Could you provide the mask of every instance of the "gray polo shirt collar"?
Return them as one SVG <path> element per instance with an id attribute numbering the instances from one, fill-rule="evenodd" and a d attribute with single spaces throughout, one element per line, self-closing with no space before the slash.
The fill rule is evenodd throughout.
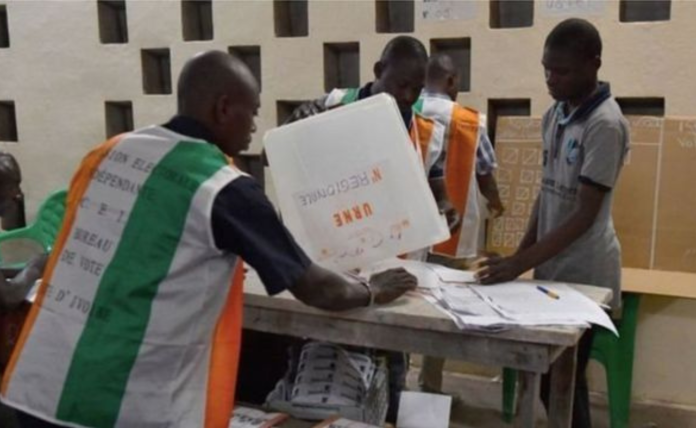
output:
<path id="1" fill-rule="evenodd" d="M 598 87 L 594 94 L 580 106 L 571 112 L 566 117 L 565 112 L 566 102 L 556 102 L 555 111 L 558 119 L 558 125 L 565 126 L 571 123 L 582 120 L 586 117 L 607 99 L 611 97 L 610 83 L 605 82 L 599 82 Z"/>

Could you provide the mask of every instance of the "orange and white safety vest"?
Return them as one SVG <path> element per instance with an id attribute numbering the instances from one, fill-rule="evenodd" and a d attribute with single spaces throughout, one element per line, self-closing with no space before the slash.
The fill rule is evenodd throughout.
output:
<path id="1" fill-rule="evenodd" d="M 227 428 L 232 413 L 240 346 L 243 300 L 241 259 L 216 247 L 211 228 L 211 210 L 216 196 L 226 185 L 242 176 L 217 147 L 205 141 L 181 135 L 157 125 L 115 138 L 92 151 L 83 161 L 70 186 L 64 223 L 49 261 L 38 296 L 29 315 L 2 382 L 1 397 L 6 404 L 65 427 L 182 428 Z"/>

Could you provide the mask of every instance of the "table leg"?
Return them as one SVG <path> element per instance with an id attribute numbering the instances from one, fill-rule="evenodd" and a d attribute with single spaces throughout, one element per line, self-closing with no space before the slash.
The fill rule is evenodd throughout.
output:
<path id="1" fill-rule="evenodd" d="M 541 373 L 521 371 L 518 374 L 520 388 L 519 403 L 519 414 L 515 421 L 515 428 L 531 428 L 535 427 L 536 419 L 536 402 L 539 396 L 540 388 L 540 383 Z"/>
<path id="2" fill-rule="evenodd" d="M 562 353 L 556 361 L 552 364 L 551 369 L 549 407 L 549 428 L 571 428 L 575 386 L 575 375 L 577 359 L 577 347 L 568 347 Z"/>

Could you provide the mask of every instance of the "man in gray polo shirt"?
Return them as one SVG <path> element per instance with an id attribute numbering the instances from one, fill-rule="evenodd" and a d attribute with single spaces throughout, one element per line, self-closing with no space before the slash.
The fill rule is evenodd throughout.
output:
<path id="1" fill-rule="evenodd" d="M 621 248 L 616 236 L 611 214 L 613 193 L 629 144 L 628 125 L 610 91 L 609 84 L 598 81 L 602 46 L 600 35 L 593 25 L 581 19 L 569 19 L 558 24 L 546 38 L 542 62 L 549 92 L 556 102 L 543 116 L 543 175 L 540 193 L 536 201 L 527 231 L 516 253 L 508 258 L 494 257 L 485 261 L 478 277 L 482 284 L 491 284 L 512 280 L 533 267 L 536 279 L 581 283 L 611 288 L 614 292 L 613 307 L 620 306 Z M 590 428 L 589 401 L 585 373 L 592 341 L 590 329 L 579 342 L 572 428 Z M 542 399 L 548 404 L 548 377 L 542 381 Z"/>

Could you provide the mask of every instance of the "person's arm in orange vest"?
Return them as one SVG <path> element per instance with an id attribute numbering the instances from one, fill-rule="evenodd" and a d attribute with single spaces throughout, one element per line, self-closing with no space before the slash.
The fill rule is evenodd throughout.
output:
<path id="1" fill-rule="evenodd" d="M 487 207 L 493 218 L 499 217 L 504 213 L 505 209 L 499 194 L 496 180 L 493 173 L 483 175 L 477 174 L 477 182 L 482 195 L 487 199 Z"/>
<path id="2" fill-rule="evenodd" d="M 450 232 L 454 232 L 461 224 L 461 217 L 448 198 L 445 183 L 444 177 L 439 178 L 430 178 L 428 181 L 432 192 L 437 204 L 440 213 L 445 215 Z"/>

